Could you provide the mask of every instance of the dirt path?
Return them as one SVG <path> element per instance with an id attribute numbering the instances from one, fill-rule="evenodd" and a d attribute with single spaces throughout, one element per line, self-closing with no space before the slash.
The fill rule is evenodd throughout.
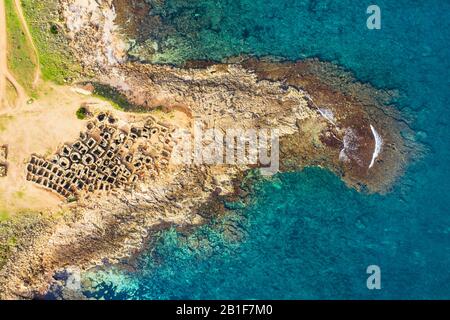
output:
<path id="1" fill-rule="evenodd" d="M 22 25 L 22 27 L 24 31 L 29 43 L 31 46 L 35 56 L 36 67 L 34 80 L 33 82 L 33 86 L 35 89 L 39 81 L 41 73 L 39 57 L 38 51 L 34 43 L 33 38 L 30 31 L 24 15 L 23 13 L 22 6 L 20 0 L 14 0 L 15 5 L 19 19 Z"/>
<path id="2" fill-rule="evenodd" d="M 6 88 L 8 81 L 15 89 L 17 94 L 16 107 L 24 104 L 27 96 L 25 91 L 21 85 L 17 82 L 13 75 L 9 72 L 8 68 L 7 57 L 7 37 L 6 16 L 5 5 L 3 0 L 1 0 L 0 3 L 0 105 L 2 112 L 8 105 L 7 101 Z"/>
<path id="3" fill-rule="evenodd" d="M 6 92 L 7 80 L 6 76 L 7 68 L 7 49 L 6 26 L 6 15 L 4 3 L 3 1 L 0 1 L 0 106 L 2 110 L 6 105 Z"/>

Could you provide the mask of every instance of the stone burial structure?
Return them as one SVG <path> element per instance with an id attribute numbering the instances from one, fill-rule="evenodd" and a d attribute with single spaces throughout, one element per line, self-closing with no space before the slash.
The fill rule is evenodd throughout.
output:
<path id="1" fill-rule="evenodd" d="M 107 191 L 119 188 L 131 187 L 140 179 L 156 177 L 163 168 L 167 167 L 175 143 L 174 136 L 175 127 L 158 122 L 150 116 L 145 118 L 140 125 L 121 121 L 109 113 L 99 113 L 95 118 L 87 123 L 86 131 L 80 133 L 79 139 L 70 144 L 65 144 L 52 156 L 48 159 L 33 154 L 27 165 L 27 180 L 35 183 L 70 200 L 76 199 L 84 192 Z"/>
<path id="2" fill-rule="evenodd" d="M 7 173 L 7 164 L 8 148 L 6 145 L 2 145 L 1 147 L 0 145 L 0 178 L 2 177 L 6 177 Z"/>

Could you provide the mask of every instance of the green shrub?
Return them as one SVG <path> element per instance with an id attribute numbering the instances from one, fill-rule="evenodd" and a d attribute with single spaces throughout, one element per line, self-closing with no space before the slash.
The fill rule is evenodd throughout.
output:
<path id="1" fill-rule="evenodd" d="M 76 115 L 79 120 L 83 120 L 86 119 L 87 114 L 88 112 L 86 108 L 85 107 L 81 107 L 76 111 Z"/>

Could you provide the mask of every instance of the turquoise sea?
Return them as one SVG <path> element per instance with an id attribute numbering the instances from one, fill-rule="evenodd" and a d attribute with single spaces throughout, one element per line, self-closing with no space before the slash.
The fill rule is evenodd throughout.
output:
<path id="1" fill-rule="evenodd" d="M 450 53 L 450 1 L 446 0 L 224 0 L 165 0 L 153 10 L 176 32 L 159 40 L 162 52 L 157 58 L 158 62 L 177 63 L 187 59 L 206 59 L 219 60 L 242 54 L 277 56 L 292 60 L 315 57 L 335 63 L 354 73 L 359 81 L 368 82 L 379 88 L 398 89 L 401 95 L 396 104 L 416 133 L 415 139 L 426 147 L 426 155 L 412 163 L 390 193 L 383 195 L 366 195 L 347 188 L 333 173 L 317 168 L 309 168 L 301 172 L 280 174 L 271 182 L 258 183 L 251 206 L 234 211 L 231 216 L 198 229 L 188 236 L 170 230 L 162 233 L 155 247 L 143 253 L 137 260 L 137 270 L 130 271 L 113 265 L 84 275 L 98 282 L 97 289 L 86 293 L 91 297 L 111 299 L 383 299 L 450 299 Z M 381 290 L 368 290 L 366 286 L 366 267 L 373 264 L 381 267 Z M 381 30 L 369 30 L 366 26 L 366 8 L 374 3 L 381 8 Z M 231 223 L 243 230 L 244 238 L 236 242 L 225 236 L 224 227 Z"/>

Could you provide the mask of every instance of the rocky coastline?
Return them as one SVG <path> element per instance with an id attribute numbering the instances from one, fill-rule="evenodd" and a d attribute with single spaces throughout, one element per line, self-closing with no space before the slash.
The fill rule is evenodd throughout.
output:
<path id="1" fill-rule="evenodd" d="M 109 111 L 122 121 L 141 121 L 146 114 L 158 109 L 169 124 L 191 131 L 196 121 L 203 123 L 206 129 L 226 130 L 230 128 L 257 129 L 276 128 L 280 134 L 280 172 L 300 170 L 308 166 L 318 166 L 333 171 L 350 187 L 363 192 L 387 193 L 418 149 L 414 142 L 404 138 L 412 133 L 400 114 L 391 105 L 396 93 L 376 89 L 356 81 L 351 74 L 330 63 L 312 59 L 294 62 L 246 57 L 231 58 L 226 62 L 191 61 L 179 66 L 145 64 L 127 59 L 127 41 L 119 26 L 115 25 L 116 13 L 113 0 L 82 1 L 60 0 L 59 5 L 60 16 L 63 20 L 68 41 L 85 71 L 73 85 L 101 84 L 119 93 L 130 105 L 139 107 L 139 111 L 133 110 Z M 44 297 L 48 290 L 61 282 L 54 275 L 74 267 L 84 270 L 107 263 L 114 264 L 129 259 L 140 252 L 154 231 L 171 227 L 186 229 L 210 222 L 211 218 L 231 214 L 223 203 L 234 200 L 247 201 L 248 190 L 241 185 L 243 178 L 259 166 L 245 165 L 170 165 L 160 170 L 156 176 L 140 179 L 133 188 L 118 188 L 112 192 L 86 193 L 75 202 L 63 203 L 67 213 L 63 217 L 48 219 L 32 228 L 33 232 L 25 233 L 23 245 L 12 253 L 0 271 L 0 299 L 30 299 Z M 93 118 L 102 111 L 93 106 L 88 106 Z M 57 298 L 81 298 L 76 294 Z M 382 145 L 377 144 L 377 136 L 381 137 Z"/>

